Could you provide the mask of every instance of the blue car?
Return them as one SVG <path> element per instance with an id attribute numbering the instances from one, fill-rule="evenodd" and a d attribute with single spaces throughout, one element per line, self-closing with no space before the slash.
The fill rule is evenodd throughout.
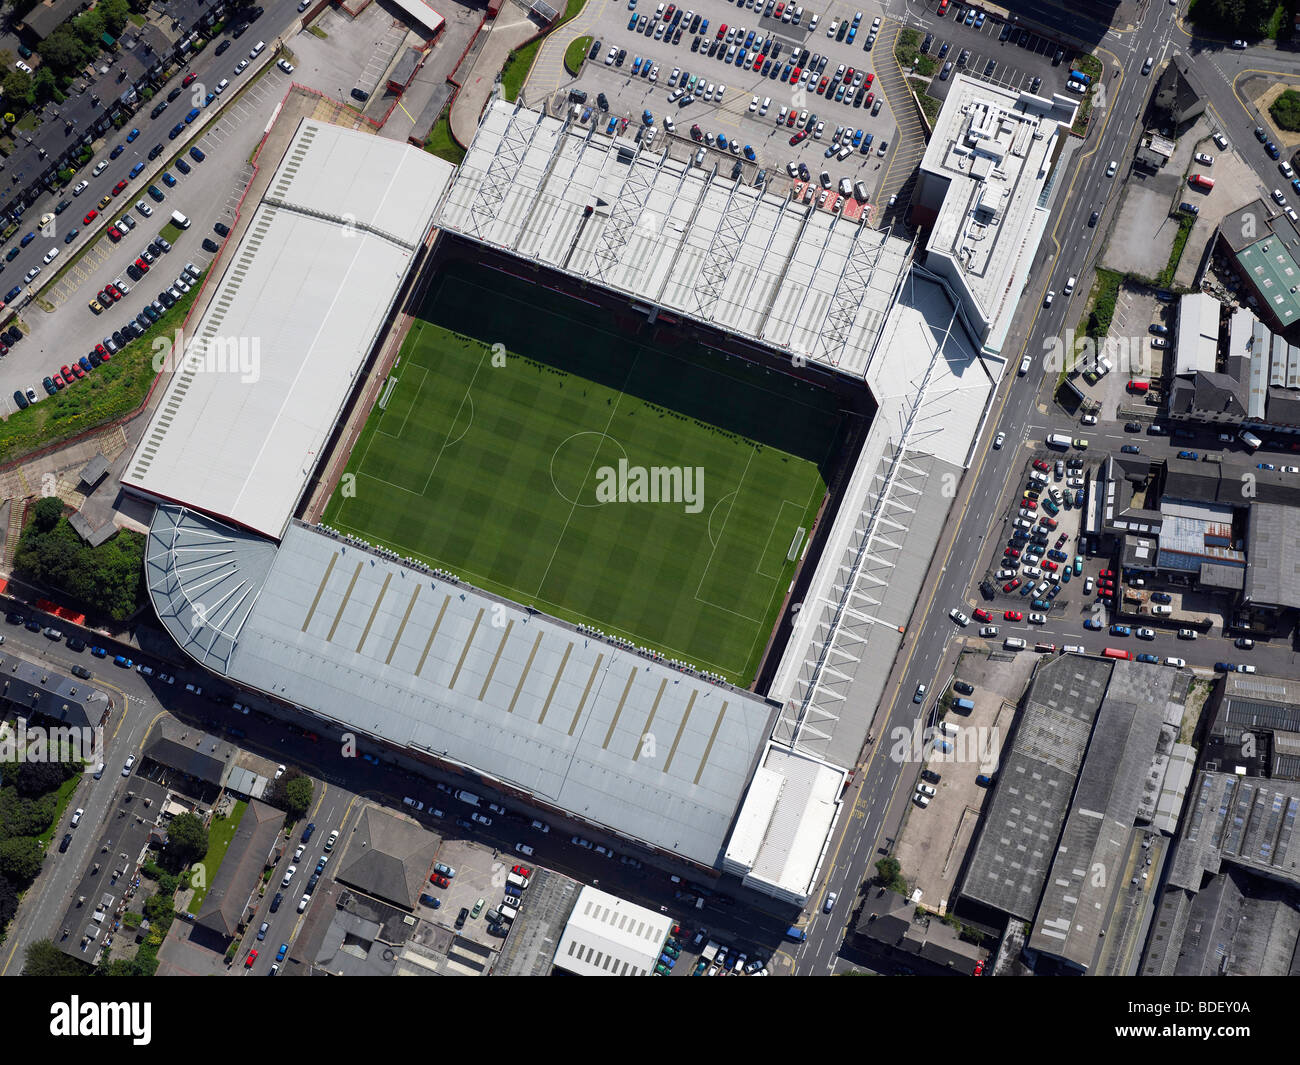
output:
<path id="1" fill-rule="evenodd" d="M 178 158 L 174 164 L 176 169 L 182 173 L 187 175 L 191 173 L 192 169 L 188 163 L 182 158 Z"/>
<path id="2" fill-rule="evenodd" d="M 306 827 L 302 835 L 301 840 L 304 843 L 308 841 L 313 833 L 316 827 L 314 823 L 309 823 Z"/>
<path id="3" fill-rule="evenodd" d="M 287 953 L 288 947 L 288 943 L 282 943 L 280 946 L 275 959 L 278 962 L 283 960 Z"/>
<path id="4" fill-rule="evenodd" d="M 756 154 L 750 145 L 745 145 L 743 149 L 743 153 L 747 160 L 754 161 L 756 158 Z"/>
<path id="5" fill-rule="evenodd" d="M 183 132 L 184 127 L 184 123 L 177 123 L 169 132 L 168 137 L 172 141 Z"/>
<path id="6" fill-rule="evenodd" d="M 1228 662 L 1216 662 L 1214 665 L 1214 670 L 1221 672 L 1236 672 L 1236 665 Z"/>
<path id="7" fill-rule="evenodd" d="M 1121 452 L 1128 454 L 1140 454 L 1140 447 L 1132 444 L 1126 444 L 1121 447 Z"/>
<path id="8" fill-rule="evenodd" d="M 1115 624 L 1110 627 L 1109 634 L 1115 636 L 1122 636 L 1126 637 L 1131 635 L 1131 629 L 1128 625 Z"/>
<path id="9" fill-rule="evenodd" d="M 134 664 L 131 659 L 121 655 L 114 656 L 114 664 L 121 668 L 128 669 L 133 668 Z"/>
<path id="10" fill-rule="evenodd" d="M 783 68 L 780 75 L 780 80 L 784 82 L 788 82 L 792 71 L 792 66 L 787 63 Z"/>
<path id="11" fill-rule="evenodd" d="M 65 244 L 69 244 L 73 242 L 79 234 L 79 229 L 75 228 L 65 235 L 64 242 Z"/>
<path id="12" fill-rule="evenodd" d="M 81 367 L 81 368 L 87 372 L 91 372 L 94 368 L 87 357 L 83 356 L 79 358 L 78 363 Z"/>
<path id="13" fill-rule="evenodd" d="M 642 121 L 646 126 L 650 126 L 654 124 L 654 117 L 652 113 L 649 109 L 644 109 L 642 117 Z"/>
<path id="14" fill-rule="evenodd" d="M 1137 656 L 1137 661 L 1152 664 L 1158 664 L 1159 660 L 1156 656 L 1148 653 L 1142 653 Z"/>
<path id="15" fill-rule="evenodd" d="M 35 239 L 36 235 L 34 230 L 23 237 L 20 243 L 20 247 L 26 247 Z"/>
<path id="16" fill-rule="evenodd" d="M 141 162 L 136 164 L 131 170 L 129 174 L 129 178 L 133 179 L 141 173 L 145 167 L 145 163 Z"/>
<path id="17" fill-rule="evenodd" d="M 631 31 L 635 30 L 638 20 L 638 16 L 634 13 L 630 18 L 627 27 L 627 29 Z"/>
<path id="18" fill-rule="evenodd" d="M 105 648 L 97 646 L 93 646 L 90 650 L 91 655 L 98 658 L 106 658 L 108 654 L 107 650 Z"/>
<path id="19" fill-rule="evenodd" d="M 1273 463 L 1262 462 L 1257 464 L 1258 469 L 1271 471 L 1276 470 L 1276 466 Z"/>
<path id="20" fill-rule="evenodd" d="M 632 74 L 638 74 L 642 63 L 642 58 L 638 56 L 634 56 L 634 60 L 632 68 Z"/>
<path id="21" fill-rule="evenodd" d="M 119 143 L 111 152 L 109 158 L 111 159 L 115 159 L 121 155 L 125 150 L 125 145 Z"/>
<path id="22" fill-rule="evenodd" d="M 175 177 L 168 172 L 164 171 L 161 177 L 162 182 L 169 187 L 173 187 L 177 184 Z"/>
<path id="23" fill-rule="evenodd" d="M 1178 452 L 1177 456 L 1181 459 L 1194 460 L 1198 459 L 1198 453 L 1193 451 L 1183 450 Z"/>
<path id="24" fill-rule="evenodd" d="M 127 143 L 130 143 L 137 139 L 140 134 L 139 128 L 133 128 L 128 134 L 126 138 Z"/>
<path id="25" fill-rule="evenodd" d="M 207 107 L 216 97 L 215 92 L 209 92 L 206 96 L 203 102 L 203 107 Z"/>
<path id="26" fill-rule="evenodd" d="M 201 162 L 205 160 L 206 156 L 204 152 L 197 146 L 192 146 L 189 150 L 189 154 L 194 161 Z"/>
<path id="27" fill-rule="evenodd" d="M 853 25 L 849 30 L 846 36 L 846 43 L 853 43 L 857 32 L 857 26 Z"/>
<path id="28" fill-rule="evenodd" d="M 1072 578 L 1072 570 L 1068 567 L 1063 567 L 1061 574 L 1061 584 L 1068 584 Z"/>
<path id="29" fill-rule="evenodd" d="M 720 133 L 717 137 L 717 144 L 720 149 L 726 149 L 728 145 L 725 135 Z"/>
<path id="30" fill-rule="evenodd" d="M 616 117 L 610 117 L 607 126 L 606 133 L 610 135 L 614 133 L 618 120 Z"/>
<path id="31" fill-rule="evenodd" d="M 1075 500 L 1075 505 L 1081 507 L 1084 502 L 1084 490 L 1081 488 L 1076 489 Z"/>
<path id="32" fill-rule="evenodd" d="M 281 892 L 277 892 L 272 901 L 270 907 L 270 912 L 273 913 L 277 912 L 283 900 L 283 895 Z"/>

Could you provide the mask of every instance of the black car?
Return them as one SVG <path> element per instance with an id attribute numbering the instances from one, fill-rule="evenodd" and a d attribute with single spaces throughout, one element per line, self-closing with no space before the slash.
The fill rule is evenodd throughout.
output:
<path id="1" fill-rule="evenodd" d="M 0 337 L 6 340 L 11 346 L 17 343 L 23 339 L 24 335 L 18 327 L 14 326 L 4 333 L 0 333 Z"/>
<path id="2" fill-rule="evenodd" d="M 305 893 L 309 895 L 313 893 L 319 882 L 320 877 L 319 874 L 313 874 L 308 883 Z"/>
<path id="3" fill-rule="evenodd" d="M 624 48 L 620 48 L 615 61 L 615 65 L 622 67 L 627 55 L 627 50 Z"/>
<path id="4" fill-rule="evenodd" d="M 956 680 L 953 685 L 954 690 L 965 695 L 973 694 L 974 691 L 974 687 L 965 681 Z"/>
<path id="5" fill-rule="evenodd" d="M 55 208 L 54 212 L 57 216 L 62 213 L 71 206 L 71 201 L 67 200 L 62 200 Z"/>
<path id="6" fill-rule="evenodd" d="M 600 110 L 608 112 L 609 108 L 608 99 L 602 91 L 597 98 L 597 104 Z M 219 222 L 214 225 L 214 229 L 222 236 L 228 235 L 229 229 L 223 224 Z"/>
<path id="7" fill-rule="evenodd" d="M 30 619 L 25 622 L 25 628 L 31 631 L 38 633 L 42 631 L 42 627 L 39 621 L 32 619 Z"/>
<path id="8" fill-rule="evenodd" d="M 932 784 L 937 784 L 941 779 L 941 775 L 929 769 L 927 769 L 922 771 L 921 776 L 924 780 Z"/>
<path id="9" fill-rule="evenodd" d="M 462 906 L 455 921 L 455 928 L 459 930 L 463 928 L 469 916 L 469 909 Z"/>
<path id="10" fill-rule="evenodd" d="M 598 39 L 593 42 L 588 57 L 591 60 L 595 60 L 599 55 L 601 51 L 602 41 Z"/>
<path id="11" fill-rule="evenodd" d="M 214 55 L 220 55 L 230 48 L 231 43 L 229 39 L 221 41 L 214 51 Z"/>
<path id="12" fill-rule="evenodd" d="M 457 826 L 467 830 L 473 830 L 473 824 L 466 819 L 462 818 L 456 818 L 456 824 Z"/>
<path id="13" fill-rule="evenodd" d="M 151 110 L 151 117 L 156 119 L 167 108 L 167 101 L 162 101 Z"/>
<path id="14" fill-rule="evenodd" d="M 1130 421 L 1125 423 L 1124 429 L 1127 432 L 1137 433 L 1142 431 L 1142 423 L 1135 421 Z"/>
<path id="15" fill-rule="evenodd" d="M 168 103 L 173 102 L 179 97 L 184 90 L 182 86 L 177 86 L 168 93 L 167 100 Z"/>
<path id="16" fill-rule="evenodd" d="M 72 837 L 72 833 L 65 833 L 64 837 L 63 837 L 59 847 L 59 852 L 62 853 L 66 852 L 71 841 Z"/>
<path id="17" fill-rule="evenodd" d="M 920 54 L 927 54 L 932 46 L 934 37 L 932 33 L 927 33 L 920 47 Z"/>
<path id="18" fill-rule="evenodd" d="M 1095 227 L 1099 219 L 1099 211 L 1093 211 L 1090 216 L 1088 225 L 1091 227 Z"/>
<path id="19" fill-rule="evenodd" d="M 140 281 L 143 275 L 139 268 L 134 263 L 130 263 L 126 269 L 127 276 L 131 278 L 132 281 Z"/>
<path id="20" fill-rule="evenodd" d="M 71 672 L 76 676 L 82 679 L 92 679 L 92 672 L 79 664 L 74 664 L 71 668 Z"/>
<path id="21" fill-rule="evenodd" d="M 269 909 L 271 913 L 277 912 L 283 900 L 283 895 L 281 892 L 277 892 L 273 898 Z"/>
<path id="22" fill-rule="evenodd" d="M 214 254 L 219 251 L 219 246 L 209 238 L 204 238 L 201 245 L 206 251 Z"/>
<path id="23" fill-rule="evenodd" d="M 86 648 L 86 643 L 78 637 L 74 636 L 68 636 L 66 642 L 66 646 L 71 650 L 75 652 L 83 652 Z"/>
<path id="24" fill-rule="evenodd" d="M 223 237 L 228 236 L 230 231 L 228 226 L 220 222 L 214 224 L 214 231 Z M 608 110 L 607 102 L 603 92 L 599 98 L 600 105 L 604 110 Z"/>
<path id="25" fill-rule="evenodd" d="M 163 153 L 165 147 L 160 143 L 154 146 L 148 153 L 148 158 L 151 160 L 155 159 Z"/>

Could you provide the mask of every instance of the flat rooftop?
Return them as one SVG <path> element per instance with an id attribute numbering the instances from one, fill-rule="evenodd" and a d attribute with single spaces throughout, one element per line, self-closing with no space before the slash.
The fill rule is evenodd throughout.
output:
<path id="1" fill-rule="evenodd" d="M 122 479 L 123 484 L 162 501 L 177 502 L 277 538 L 287 523 L 431 225 L 434 209 L 453 170 L 447 162 L 401 143 L 306 119 L 299 126 L 240 242 L 228 257 L 215 293 L 194 330 Z"/>

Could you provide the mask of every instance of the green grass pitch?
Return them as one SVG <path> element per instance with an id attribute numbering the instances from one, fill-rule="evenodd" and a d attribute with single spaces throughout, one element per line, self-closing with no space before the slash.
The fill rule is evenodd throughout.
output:
<path id="1" fill-rule="evenodd" d="M 473 585 L 568 620 L 594 626 L 747 685 L 752 681 L 796 565 L 786 559 L 797 528 L 812 529 L 842 421 L 832 402 L 813 388 L 794 395 L 784 376 L 735 364 L 694 343 L 667 351 L 614 328 L 607 313 L 482 268 L 460 267 L 438 274 L 389 380 L 350 457 L 347 473 L 321 520 L 337 529 L 453 572 Z M 601 501 L 597 487 L 623 459 L 631 466 L 701 469 L 696 501 Z"/>

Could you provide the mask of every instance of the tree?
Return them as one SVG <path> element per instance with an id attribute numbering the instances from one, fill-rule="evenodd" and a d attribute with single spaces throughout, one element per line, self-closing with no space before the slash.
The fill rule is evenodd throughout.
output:
<path id="1" fill-rule="evenodd" d="M 56 527 L 63 513 L 64 505 L 61 499 L 56 496 L 41 497 L 36 503 L 33 509 L 33 525 L 42 533 L 48 533 Z"/>
<path id="2" fill-rule="evenodd" d="M 37 521 L 25 528 L 14 562 L 15 570 L 34 581 L 62 589 L 80 602 L 116 620 L 122 620 L 138 609 L 143 599 L 143 536 L 125 529 L 94 549 L 84 543 L 66 520 L 60 519 L 52 529 L 43 530 Z"/>
<path id="3" fill-rule="evenodd" d="M 44 761 L 20 762 L 12 774 L 11 780 L 18 794 L 26 798 L 36 797 L 56 790 L 68 776 L 68 766 L 60 762 Z"/>
<path id="4" fill-rule="evenodd" d="M 302 817 L 310 807 L 314 792 L 314 788 L 310 778 L 297 769 L 289 769 L 279 780 L 273 781 L 266 798 L 269 804 L 285 811 L 293 820 Z"/>
<path id="5" fill-rule="evenodd" d="M 11 107 L 16 103 L 25 108 L 30 108 L 33 100 L 33 83 L 30 75 L 18 70 L 11 70 L 4 78 L 2 85 L 3 95 L 7 106 Z"/>
<path id="6" fill-rule="evenodd" d="M 69 76 L 95 52 L 87 53 L 86 47 L 78 38 L 69 24 L 64 23 L 54 29 L 49 36 L 42 41 L 38 49 L 43 65 L 48 65 L 56 75 Z"/>
<path id="7" fill-rule="evenodd" d="M 21 836 L 0 841 L 0 875 L 4 876 L 17 885 L 26 885 L 31 883 L 39 873 L 43 859 L 43 851 L 37 839 L 30 836 Z"/>
<path id="8" fill-rule="evenodd" d="M 96 10 L 102 14 L 106 30 L 109 34 L 115 38 L 119 37 L 127 22 L 130 9 L 126 0 L 99 0 Z"/>
<path id="9" fill-rule="evenodd" d="M 0 790 L 0 839 L 22 836 L 37 836 L 49 828 L 57 812 L 58 803 L 56 793 L 49 793 L 33 798 L 25 798 L 18 795 L 15 787 L 7 786 Z"/>
<path id="10" fill-rule="evenodd" d="M 41 105 L 55 98 L 58 88 L 57 80 L 53 72 L 47 66 L 42 66 L 36 72 L 33 79 L 33 97 L 36 104 Z"/>
<path id="11" fill-rule="evenodd" d="M 86 976 L 90 970 L 86 965 L 62 951 L 53 941 L 46 939 L 32 942 L 27 949 L 22 975 L 52 977 Z"/>
<path id="12" fill-rule="evenodd" d="M 169 864 L 177 868 L 182 868 L 201 858 L 207 853 L 209 838 L 208 830 L 198 816 L 192 813 L 185 813 L 174 818 L 168 827 L 168 844 L 166 852 Z"/>

